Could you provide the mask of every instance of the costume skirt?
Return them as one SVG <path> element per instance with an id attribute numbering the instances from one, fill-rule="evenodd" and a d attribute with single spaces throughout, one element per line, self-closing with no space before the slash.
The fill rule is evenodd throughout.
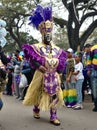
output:
<path id="1" fill-rule="evenodd" d="M 27 106 L 29 106 L 34 105 L 39 106 L 40 109 L 44 111 L 48 110 L 49 108 L 55 106 L 53 107 L 62 106 L 63 104 L 63 93 L 60 86 L 60 90 L 56 93 L 56 97 L 53 101 L 51 100 L 52 96 L 47 93 L 48 92 L 43 91 L 43 78 L 44 74 L 37 70 L 36 70 L 32 81 L 29 86 L 27 90 L 27 92 L 24 99 L 23 104 Z"/>

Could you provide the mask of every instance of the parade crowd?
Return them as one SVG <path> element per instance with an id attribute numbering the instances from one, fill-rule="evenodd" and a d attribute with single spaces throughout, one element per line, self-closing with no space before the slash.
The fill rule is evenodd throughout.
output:
<path id="1" fill-rule="evenodd" d="M 72 108 L 76 110 L 83 109 L 83 107 L 82 102 L 84 101 L 84 97 L 86 93 L 89 94 L 91 94 L 91 98 L 93 102 L 93 91 L 91 87 L 91 75 L 88 74 L 88 57 L 90 53 L 91 47 L 92 45 L 88 43 L 84 46 L 84 48 L 83 52 L 74 52 L 72 48 L 67 49 L 67 57 L 66 64 L 64 61 L 64 65 L 66 66 L 62 74 L 61 75 L 61 86 L 63 93 L 63 95 L 64 105 L 68 107 L 68 108 Z M 5 95 L 14 96 L 19 100 L 23 100 L 30 83 L 31 83 L 35 70 L 32 68 L 31 67 L 28 61 L 25 57 L 23 51 L 21 52 L 18 50 L 17 49 L 14 53 L 6 56 L 2 50 L 0 54 L 1 55 L 0 66 L 0 71 L 2 68 L 4 74 L 6 73 L 7 82 L 5 82 L 5 89 L 3 89 L 3 94 Z"/>

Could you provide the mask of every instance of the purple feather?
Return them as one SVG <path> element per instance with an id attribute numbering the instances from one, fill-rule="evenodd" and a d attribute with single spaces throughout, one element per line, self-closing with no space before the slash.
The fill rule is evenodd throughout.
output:
<path id="1" fill-rule="evenodd" d="M 52 18 L 52 7 L 50 6 L 45 8 L 44 7 L 43 13 L 45 22 L 46 20 L 50 20 L 51 22 Z"/>
<path id="2" fill-rule="evenodd" d="M 51 21 L 52 19 L 52 7 L 50 6 L 43 8 L 42 6 L 38 5 L 37 4 L 36 10 L 32 12 L 32 17 L 31 15 L 29 19 L 30 23 L 28 24 L 32 24 L 37 30 L 39 25 L 39 24 L 44 21 L 49 20 Z"/>

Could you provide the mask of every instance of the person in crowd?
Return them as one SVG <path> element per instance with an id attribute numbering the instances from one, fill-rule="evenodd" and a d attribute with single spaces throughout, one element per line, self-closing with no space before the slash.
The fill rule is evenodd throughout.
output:
<path id="1" fill-rule="evenodd" d="M 15 50 L 14 55 L 15 53 L 16 60 L 19 61 L 20 60 L 19 55 L 20 51 L 19 50 Z"/>
<path id="2" fill-rule="evenodd" d="M 25 75 L 25 77 L 26 79 L 25 80 L 27 80 L 27 85 L 26 85 L 26 81 L 25 81 L 25 85 L 22 88 L 19 88 L 21 93 L 21 95 L 20 97 L 19 100 L 23 100 L 25 96 L 26 92 L 30 83 L 31 83 L 35 71 L 35 69 L 32 69 L 29 63 L 29 61 L 27 61 L 25 57 L 23 59 L 21 63 L 21 77 L 22 75 Z M 20 87 L 20 84 L 19 84 L 19 87 Z M 21 82 L 21 80 L 20 81 Z M 25 86 L 26 85 L 26 86 Z"/>
<path id="3" fill-rule="evenodd" d="M 2 97 L 2 93 L 5 89 L 5 86 L 7 82 L 6 77 L 6 72 L 2 69 L 0 67 L 0 111 L 2 109 L 3 105 Z"/>
<path id="4" fill-rule="evenodd" d="M 19 50 L 15 50 L 13 57 L 12 55 L 11 64 L 12 64 L 14 68 L 13 77 L 14 87 L 16 98 L 17 99 L 21 98 L 20 97 L 19 87 L 20 79 L 20 75 L 21 69 L 20 64 L 21 66 L 22 59 L 20 55 L 20 51 Z"/>
<path id="5" fill-rule="evenodd" d="M 82 59 L 83 67 L 84 65 L 83 72 L 84 78 L 82 90 L 83 100 L 84 101 L 85 92 L 88 93 L 89 93 L 89 89 L 91 93 L 90 92 L 92 99 L 93 102 L 93 95 L 91 87 L 91 79 L 90 75 L 87 74 L 88 69 L 87 66 L 88 60 L 89 62 L 90 49 L 92 45 L 93 44 L 87 43 L 84 45 L 84 51 Z"/>
<path id="6" fill-rule="evenodd" d="M 18 61 L 15 63 L 14 70 L 14 79 L 13 77 L 14 81 L 14 86 L 16 98 L 17 100 L 20 96 L 19 88 L 20 78 L 20 72 L 21 70 L 20 65 L 20 61 Z"/>
<path id="7" fill-rule="evenodd" d="M 23 104 L 28 106 L 30 105 L 34 105 L 33 112 L 33 114 L 34 118 L 39 119 L 40 117 L 40 113 L 39 115 L 40 109 L 45 111 L 50 109 L 50 122 L 55 125 L 60 125 L 60 122 L 57 116 L 57 106 L 63 105 L 63 96 L 61 88 L 60 75 L 64 69 L 64 63 L 66 60 L 66 52 L 61 49 L 52 43 L 52 31 L 53 27 L 52 10 L 51 6 L 43 7 L 39 5 L 37 5 L 36 10 L 35 9 L 30 19 L 30 24 L 34 25 L 41 33 L 42 35 L 42 42 L 39 42 L 41 43 L 31 45 L 27 44 L 23 45 L 23 50 L 25 54 L 26 59 L 31 62 L 30 63 L 31 67 L 35 69 L 35 72 L 32 80 L 29 87 L 28 87 L 26 95 L 23 101 Z"/>
<path id="8" fill-rule="evenodd" d="M 83 73 L 83 65 L 81 61 L 82 57 L 82 53 L 80 52 L 78 52 L 75 56 L 75 60 L 76 64 L 75 65 L 75 69 L 73 73 L 74 76 L 75 74 L 75 78 L 76 82 L 75 86 L 77 93 L 77 103 L 73 108 L 76 110 L 82 109 L 83 108 L 82 101 L 82 86 L 84 78 Z"/>
<path id="9" fill-rule="evenodd" d="M 7 69 L 7 73 L 8 81 L 6 85 L 6 95 L 8 95 L 12 96 L 13 95 L 12 90 L 12 86 L 13 78 L 13 74 L 12 74 L 14 70 L 10 65 Z"/>
<path id="10" fill-rule="evenodd" d="M 10 61 L 4 53 L 1 46 L 0 47 L 0 59 L 2 62 L 4 66 L 5 64 L 5 69 L 7 65 Z"/>
<path id="11" fill-rule="evenodd" d="M 88 57 L 87 62 L 87 66 L 88 72 L 87 72 L 91 79 L 91 87 L 93 95 L 93 99 L 94 105 L 93 112 L 97 112 L 97 45 L 92 45 L 88 43 L 87 47 L 89 50 L 90 51 Z"/>
<path id="12" fill-rule="evenodd" d="M 68 59 L 67 57 L 66 68 L 66 74 L 65 89 L 63 91 L 64 100 L 65 104 L 68 108 L 70 108 L 76 104 L 76 94 L 75 83 L 75 79 L 73 74 L 74 70 L 75 60 L 73 56 L 73 49 L 71 48 L 70 47 L 67 51 L 67 55 Z"/>

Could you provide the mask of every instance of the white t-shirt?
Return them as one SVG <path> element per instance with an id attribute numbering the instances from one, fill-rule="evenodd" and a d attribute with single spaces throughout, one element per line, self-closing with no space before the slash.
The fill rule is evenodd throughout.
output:
<path id="1" fill-rule="evenodd" d="M 79 63 L 75 64 L 75 72 L 79 71 L 79 72 L 76 76 L 77 81 L 79 79 L 84 79 L 83 72 L 82 73 L 83 69 L 83 65 L 80 61 Z"/>

